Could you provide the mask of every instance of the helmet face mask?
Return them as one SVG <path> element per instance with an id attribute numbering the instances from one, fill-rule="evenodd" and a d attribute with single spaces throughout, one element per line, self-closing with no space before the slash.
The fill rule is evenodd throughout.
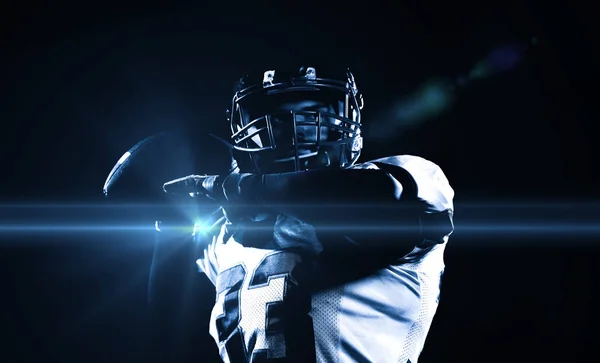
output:
<path id="1" fill-rule="evenodd" d="M 232 100 L 232 110 L 229 115 L 234 153 L 242 171 L 262 173 L 296 171 L 323 168 L 344 168 L 356 163 L 362 147 L 362 140 L 360 132 L 360 110 L 362 106 L 362 99 L 357 90 L 352 74 L 348 71 L 345 80 L 316 78 L 316 69 L 309 67 L 300 69 L 300 73 L 278 75 L 277 71 L 266 71 L 261 82 L 248 82 L 248 78 L 243 78 Z"/>

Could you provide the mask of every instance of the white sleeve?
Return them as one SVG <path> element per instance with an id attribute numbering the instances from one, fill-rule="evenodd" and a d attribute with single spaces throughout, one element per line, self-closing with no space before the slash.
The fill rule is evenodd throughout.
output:
<path id="1" fill-rule="evenodd" d="M 436 164 L 426 159 L 417 156 L 407 155 L 402 155 L 398 156 L 392 156 L 372 161 L 401 167 L 409 173 L 415 181 L 417 190 L 417 197 L 426 203 L 426 208 L 425 213 L 434 213 L 448 211 L 452 212 L 454 209 L 453 201 L 454 197 L 454 191 L 441 168 Z"/>

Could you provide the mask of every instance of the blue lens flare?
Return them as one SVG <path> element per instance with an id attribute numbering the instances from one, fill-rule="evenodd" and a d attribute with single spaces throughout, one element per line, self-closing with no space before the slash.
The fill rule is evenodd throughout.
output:
<path id="1" fill-rule="evenodd" d="M 209 207 L 201 206 L 141 205 L 71 204 L 62 205 L 50 204 L 14 204 L 0 206 L 0 237 L 4 244 L 16 240 L 19 236 L 34 235 L 64 235 L 94 233 L 143 233 L 157 231 L 168 231 L 183 235 L 207 234 L 215 228 L 213 224 L 220 216 L 213 206 Z M 454 214 L 455 229 L 452 243 L 458 243 L 461 238 L 487 235 L 496 237 L 541 236 L 600 236 L 600 201 L 596 202 L 522 203 L 466 203 L 457 205 Z M 324 226 L 321 228 L 332 231 L 346 231 L 401 232 L 413 228 L 409 225 L 401 223 L 363 223 L 354 220 L 348 223 Z M 377 205 L 363 205 L 344 206 L 366 211 L 370 208 L 384 208 Z M 331 208 L 333 212 L 337 206 L 320 204 L 319 209 Z M 56 243 L 56 239 L 48 239 L 47 243 Z M 167 219 L 160 219 L 160 216 L 170 215 Z M 306 209 L 316 206 L 305 205 Z M 394 213 L 394 208 L 390 208 L 390 213 Z M 37 239 L 39 243 L 44 243 L 42 239 Z M 510 245 L 510 239 L 505 242 Z"/>

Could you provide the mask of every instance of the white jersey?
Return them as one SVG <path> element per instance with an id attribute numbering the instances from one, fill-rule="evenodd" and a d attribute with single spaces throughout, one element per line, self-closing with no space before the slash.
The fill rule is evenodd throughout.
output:
<path id="1" fill-rule="evenodd" d="M 314 262 L 292 248 L 280 250 L 266 246 L 260 248 L 244 246 L 227 232 L 227 224 L 204 250 L 204 256 L 197 261 L 198 266 L 216 286 L 217 295 L 210 321 L 210 334 L 216 340 L 223 362 L 333 362 L 337 363 L 356 362 L 397 363 L 417 362 L 438 305 L 441 279 L 444 269 L 443 253 L 451 230 L 436 241 L 424 241 L 396 264 L 381 268 L 359 279 L 352 279 L 317 290 L 303 289 L 310 280 L 325 278 L 304 273 L 314 267 Z M 375 162 L 399 166 L 408 172 L 416 183 L 418 198 L 426 203 L 423 213 L 446 213 L 452 218 L 454 192 L 440 168 L 432 162 L 419 157 L 406 155 L 380 159 Z M 311 226 L 295 219 L 279 216 L 275 224 L 273 234 L 299 245 L 320 244 Z M 359 168 L 377 168 L 372 162 L 355 166 Z"/>

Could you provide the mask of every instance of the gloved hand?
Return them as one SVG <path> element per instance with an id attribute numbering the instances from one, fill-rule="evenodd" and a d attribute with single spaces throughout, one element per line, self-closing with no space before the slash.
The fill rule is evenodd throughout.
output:
<path id="1" fill-rule="evenodd" d="M 216 175 L 190 175 L 185 177 L 174 179 L 163 184 L 163 189 L 165 193 L 172 195 L 189 195 L 193 197 L 204 197 L 217 202 L 222 202 L 227 201 L 223 189 L 223 180 L 226 178 Z"/>
<path id="2" fill-rule="evenodd" d="M 195 198 L 203 198 L 212 202 L 215 202 L 221 206 L 226 217 L 230 222 L 234 222 L 264 220 L 267 211 L 263 205 L 247 198 L 242 198 L 240 190 L 240 184 L 245 178 L 253 174 L 243 174 L 236 172 L 232 172 L 226 176 L 210 175 L 191 175 L 166 182 L 163 186 L 163 189 L 167 194 L 175 196 L 191 196 Z"/>

